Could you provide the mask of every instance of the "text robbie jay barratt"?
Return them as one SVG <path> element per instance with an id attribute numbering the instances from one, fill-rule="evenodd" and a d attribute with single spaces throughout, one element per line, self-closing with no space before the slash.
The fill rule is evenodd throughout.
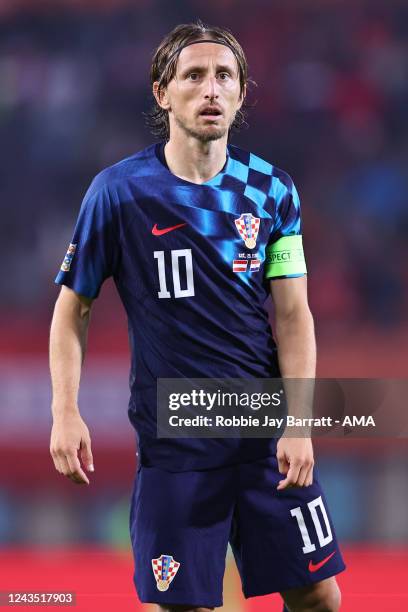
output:
<path id="1" fill-rule="evenodd" d="M 375 422 L 373 416 L 344 416 L 342 420 L 330 417 L 312 418 L 299 418 L 289 415 L 285 418 L 272 418 L 265 415 L 263 420 L 252 416 L 240 416 L 226 417 L 219 415 L 212 417 L 198 415 L 191 418 L 173 415 L 169 417 L 169 426 L 178 427 L 268 427 L 281 428 L 285 422 L 285 427 L 332 427 L 338 424 L 352 426 L 368 426 L 375 427 Z"/>

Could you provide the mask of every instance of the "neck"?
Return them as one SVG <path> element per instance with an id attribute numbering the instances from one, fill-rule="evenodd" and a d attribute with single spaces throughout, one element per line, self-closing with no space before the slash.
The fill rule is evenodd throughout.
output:
<path id="1" fill-rule="evenodd" d="M 171 136 L 165 147 L 164 151 L 167 164 L 171 172 L 180 178 L 197 184 L 201 184 L 209 180 L 218 174 L 224 166 L 226 161 L 226 156 L 227 134 L 218 140 L 203 143 L 193 137 L 189 137 L 177 138 L 177 136 Z"/>

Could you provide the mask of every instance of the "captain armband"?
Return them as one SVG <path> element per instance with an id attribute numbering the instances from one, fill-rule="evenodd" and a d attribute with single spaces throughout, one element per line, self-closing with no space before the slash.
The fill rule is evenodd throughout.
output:
<path id="1" fill-rule="evenodd" d="M 265 269 L 264 278 L 271 278 L 292 275 L 299 275 L 306 274 L 307 270 L 304 255 L 301 235 L 292 235 L 282 237 L 276 242 L 266 247 Z"/>

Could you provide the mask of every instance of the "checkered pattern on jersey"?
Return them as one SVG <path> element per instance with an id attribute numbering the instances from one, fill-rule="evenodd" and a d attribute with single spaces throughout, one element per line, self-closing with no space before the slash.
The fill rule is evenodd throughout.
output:
<path id="1" fill-rule="evenodd" d="M 276 218 L 276 228 L 282 224 L 280 217 L 285 216 L 285 225 L 291 221 L 286 214 L 295 215 L 299 206 L 298 197 L 291 178 L 283 171 L 254 154 L 229 144 L 229 160 L 224 170 L 215 179 L 211 184 L 224 190 L 241 191 L 247 197 L 261 208 L 266 208 L 267 200 L 271 198 L 277 203 L 281 203 L 280 213 Z M 289 201 L 293 195 L 293 202 Z"/>

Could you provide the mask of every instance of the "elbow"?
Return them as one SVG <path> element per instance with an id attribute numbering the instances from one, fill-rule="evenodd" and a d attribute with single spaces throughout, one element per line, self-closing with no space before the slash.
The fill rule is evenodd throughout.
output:
<path id="1" fill-rule="evenodd" d="M 91 310 L 91 306 L 87 304 L 85 304 L 81 302 L 79 306 L 78 307 L 78 314 L 79 318 L 83 321 L 88 321 L 90 317 Z"/>
<path id="2" fill-rule="evenodd" d="M 307 303 L 299 307 L 294 308 L 283 313 L 277 313 L 275 318 L 276 336 L 278 341 L 280 336 L 301 331 L 303 331 L 308 333 L 314 335 L 314 318 Z"/>
<path id="3" fill-rule="evenodd" d="M 276 311 L 276 320 L 281 322 L 287 324 L 293 325 L 299 322 L 307 322 L 313 325 L 313 317 L 311 311 L 307 302 L 298 305 L 298 303 L 290 308 L 280 311 Z"/>

